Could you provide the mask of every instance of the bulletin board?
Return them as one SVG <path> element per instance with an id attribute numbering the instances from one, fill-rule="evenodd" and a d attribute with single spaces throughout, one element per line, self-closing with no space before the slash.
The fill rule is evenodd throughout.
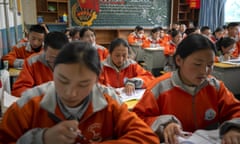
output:
<path id="1" fill-rule="evenodd" d="M 171 4 L 171 0 L 70 0 L 71 26 L 82 26 L 105 27 L 134 27 L 137 25 L 148 27 L 159 26 L 169 26 L 170 20 Z"/>

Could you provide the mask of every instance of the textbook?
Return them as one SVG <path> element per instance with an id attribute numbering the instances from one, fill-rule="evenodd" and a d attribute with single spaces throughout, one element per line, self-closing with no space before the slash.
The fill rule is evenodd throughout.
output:
<path id="1" fill-rule="evenodd" d="M 201 130 L 196 130 L 191 136 L 187 137 L 183 137 L 179 136 L 178 138 L 179 144 L 221 144 L 220 135 L 219 137 L 219 132 L 218 128 L 217 130 L 205 130 L 199 129 Z"/>
<path id="2" fill-rule="evenodd" d="M 118 88 L 115 90 L 119 93 L 120 97 L 120 99 L 123 103 L 124 102 L 132 100 L 137 100 L 141 99 L 145 91 L 145 89 L 136 89 L 135 92 L 130 95 L 128 95 L 124 92 L 124 88 Z"/>
<path id="3" fill-rule="evenodd" d="M 233 59 L 226 61 L 222 61 L 222 63 L 230 64 L 235 65 L 240 65 L 240 59 L 239 58 L 237 59 Z"/>

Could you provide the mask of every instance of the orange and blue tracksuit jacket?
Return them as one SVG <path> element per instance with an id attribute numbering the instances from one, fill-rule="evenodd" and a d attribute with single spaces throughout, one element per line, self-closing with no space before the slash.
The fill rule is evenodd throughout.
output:
<path id="1" fill-rule="evenodd" d="M 153 39 L 151 35 L 150 37 L 149 37 L 144 41 L 142 46 L 143 48 L 156 47 L 164 46 L 165 44 L 165 42 L 161 39 L 160 38 L 156 40 Z"/>
<path id="2" fill-rule="evenodd" d="M 235 118 L 240 117 L 240 102 L 234 96 L 226 87 L 223 82 L 218 80 L 214 76 L 209 76 L 201 85 L 194 88 L 193 91 L 186 88 L 186 85 L 183 84 L 178 74 L 178 71 L 172 71 L 174 72 L 169 72 L 161 76 L 156 79 L 151 84 L 146 90 L 141 100 L 137 104 L 134 108 L 133 111 L 149 125 L 155 131 L 160 128 L 164 125 L 161 121 L 161 117 L 165 115 L 174 115 L 180 122 L 182 126 L 183 130 L 193 132 L 198 129 L 209 129 L 214 128 L 225 121 Z"/>
<path id="3" fill-rule="evenodd" d="M 82 105 L 85 107 L 78 112 L 75 117 L 79 122 L 78 128 L 81 130 L 82 135 L 84 135 L 85 139 L 76 139 L 75 143 L 82 143 L 86 144 L 91 142 L 102 144 L 130 143 L 147 144 L 159 144 L 159 138 L 154 133 L 135 113 L 128 111 L 126 104 L 119 104 L 108 95 L 101 93 L 95 85 L 90 94 L 83 100 Z M 54 85 L 48 87 L 45 95 L 37 96 L 22 97 L 16 102 L 10 106 L 4 114 L 2 121 L 0 124 L 0 141 L 3 143 L 14 143 L 18 142 L 25 143 L 43 143 L 43 134 L 46 129 L 54 126 L 60 122 L 63 121 L 72 119 L 72 115 L 66 110 L 58 97 L 56 93 Z"/>
<path id="4" fill-rule="evenodd" d="M 232 54 L 232 58 L 239 58 L 240 56 L 240 41 L 239 39 L 236 43 L 236 46 L 234 52 Z"/>
<path id="5" fill-rule="evenodd" d="M 165 51 L 163 51 L 165 56 L 173 56 L 176 50 L 176 46 L 177 47 L 175 43 L 171 40 L 165 45 L 164 50 Z"/>
<path id="6" fill-rule="evenodd" d="M 97 50 L 100 60 L 102 61 L 107 58 L 107 57 L 109 53 L 108 54 L 108 49 L 100 45 L 96 44 L 96 46 L 95 46 Z"/>
<path id="7" fill-rule="evenodd" d="M 42 52 L 34 55 L 25 60 L 24 63 L 23 68 L 20 73 L 17 79 L 13 85 L 12 90 L 12 95 L 19 97 L 20 97 L 21 93 L 25 91 L 25 90 L 49 81 L 52 81 L 53 79 L 52 69 L 50 67 L 45 59 L 45 53 L 43 50 Z"/>
<path id="8" fill-rule="evenodd" d="M 125 61 L 123 66 L 119 69 L 116 68 L 112 62 L 111 58 L 109 57 L 103 61 L 102 64 L 103 66 L 102 71 L 99 77 L 99 82 L 105 85 L 110 86 L 116 88 L 124 87 L 126 85 L 124 84 L 130 83 L 135 85 L 135 88 L 145 88 L 155 79 L 153 75 L 148 71 L 147 71 L 144 69 L 137 63 L 133 60 L 132 59 L 128 59 Z"/>
<path id="9" fill-rule="evenodd" d="M 9 64 L 9 67 L 13 67 L 17 68 L 22 67 L 23 63 L 24 63 L 24 59 L 28 58 L 30 56 L 35 53 L 37 53 L 32 50 L 32 49 L 29 42 L 21 42 L 17 44 L 18 45 L 13 46 L 11 51 L 6 55 L 2 57 L 2 60 L 8 60 Z"/>
<path id="10" fill-rule="evenodd" d="M 138 43 L 139 42 L 141 42 L 143 44 L 146 39 L 146 37 L 144 34 L 142 38 L 138 37 L 135 32 L 133 32 L 129 34 L 127 39 L 129 44 L 130 45 L 134 45 Z"/>

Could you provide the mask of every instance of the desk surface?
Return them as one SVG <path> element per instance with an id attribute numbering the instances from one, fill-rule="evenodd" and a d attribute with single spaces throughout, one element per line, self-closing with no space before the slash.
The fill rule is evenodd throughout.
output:
<path id="1" fill-rule="evenodd" d="M 131 101 L 127 101 L 123 103 L 127 104 L 129 110 L 132 110 L 136 104 L 137 104 L 139 100 L 129 100 Z"/>
<path id="2" fill-rule="evenodd" d="M 236 64 L 222 63 L 214 63 L 215 68 L 216 67 L 223 68 L 235 68 L 240 67 L 240 65 Z"/>
<path id="3" fill-rule="evenodd" d="M 12 68 L 8 68 L 10 69 L 8 70 L 11 77 L 15 77 L 19 75 L 21 71 L 21 69 Z"/>

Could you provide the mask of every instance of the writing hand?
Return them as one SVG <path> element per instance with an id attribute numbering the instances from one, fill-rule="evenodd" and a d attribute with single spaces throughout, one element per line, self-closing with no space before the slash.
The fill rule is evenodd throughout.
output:
<path id="1" fill-rule="evenodd" d="M 164 136 L 165 142 L 167 144 L 176 144 L 178 143 L 177 136 L 180 136 L 182 131 L 181 128 L 182 127 L 178 124 L 173 122 L 174 123 L 169 123 L 164 129 L 164 134 L 163 132 Z"/>
<path id="2" fill-rule="evenodd" d="M 74 120 L 69 120 L 67 121 L 63 121 L 56 125 L 46 130 L 43 135 L 43 139 L 45 144 L 50 144 L 54 143 L 61 144 L 73 144 L 78 136 L 80 132 L 80 130 L 78 128 L 78 121 Z"/>

